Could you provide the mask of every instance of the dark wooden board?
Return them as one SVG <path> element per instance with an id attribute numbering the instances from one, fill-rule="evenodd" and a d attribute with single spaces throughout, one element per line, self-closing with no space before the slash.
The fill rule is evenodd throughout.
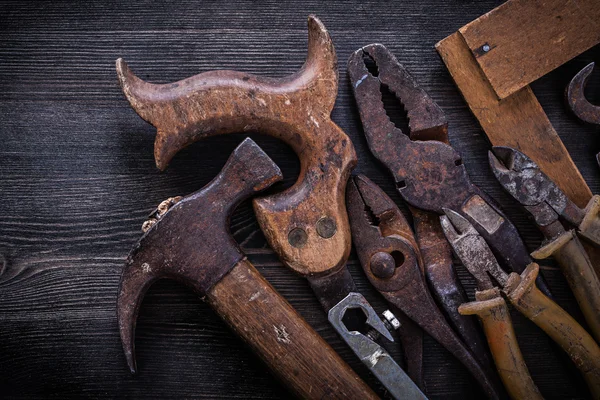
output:
<path id="1" fill-rule="evenodd" d="M 0 396 L 4 398 L 154 398 L 177 397 L 265 399 L 287 397 L 287 393 L 209 307 L 183 286 L 167 281 L 157 283 L 149 292 L 139 315 L 137 345 L 140 375 L 129 376 L 121 350 L 116 323 L 115 306 L 120 270 L 147 214 L 162 200 L 173 195 L 190 193 L 208 182 L 219 170 L 243 135 L 215 138 L 195 144 L 178 155 L 164 174 L 157 171 L 152 157 L 153 129 L 133 112 L 119 90 L 113 61 L 122 55 L 140 76 L 155 82 L 173 81 L 210 69 L 227 68 L 274 76 L 292 73 L 302 65 L 306 50 L 306 15 L 316 13 L 329 29 L 339 54 L 340 90 L 332 118 L 353 138 L 360 161 L 358 168 L 386 190 L 405 211 L 389 177 L 368 152 L 345 72 L 346 59 L 357 47 L 376 41 L 386 44 L 447 113 L 450 123 L 450 141 L 461 153 L 473 181 L 498 200 L 515 223 L 532 251 L 542 239 L 523 211 L 503 193 L 487 167 L 488 143 L 434 49 L 435 43 L 497 5 L 499 1 L 347 2 L 296 1 L 284 4 L 276 1 L 259 3 L 235 1 L 227 2 L 134 3 L 66 2 L 2 2 L 0 8 L 0 255 L 5 259 L 0 278 Z M 238 208 L 231 228 L 252 262 L 354 369 L 378 388 L 329 326 L 307 283 L 283 268 L 265 242 L 248 202 Z M 600 50 L 596 47 L 532 84 L 532 88 L 593 192 L 600 193 L 600 174 L 593 155 L 600 150 L 599 128 L 582 125 L 564 109 L 563 90 L 572 75 L 591 60 L 600 61 Z M 586 394 L 536 328 L 515 315 L 519 341 L 535 381 L 546 398 L 584 398 Z M 458 363 L 432 340 L 426 339 L 425 380 L 431 398 L 479 398 L 476 386 Z M 274 139 L 252 135 L 283 169 L 287 186 L 296 180 L 299 162 L 289 148 Z M 576 305 L 560 272 L 548 263 L 544 270 L 560 304 L 578 317 Z M 368 284 L 353 254 L 349 266 L 360 290 L 381 311 L 385 303 Z M 600 103 L 600 75 L 590 81 L 589 98 Z M 461 266 L 456 267 L 470 295 L 474 284 Z M 401 356 L 396 346 L 389 345 L 394 356 Z"/>

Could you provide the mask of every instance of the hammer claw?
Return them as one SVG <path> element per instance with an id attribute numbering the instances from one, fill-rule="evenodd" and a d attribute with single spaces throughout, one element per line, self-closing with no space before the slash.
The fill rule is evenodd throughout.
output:
<path id="1" fill-rule="evenodd" d="M 135 374 L 137 370 L 135 355 L 135 330 L 138 313 L 144 296 L 149 288 L 158 278 L 149 270 L 144 271 L 145 266 L 139 265 L 135 265 L 134 257 L 130 256 L 124 271 L 122 275 L 117 305 L 117 316 L 121 340 L 127 364 L 132 374 Z"/>
<path id="2" fill-rule="evenodd" d="M 224 276 L 243 256 L 228 232 L 228 217 L 240 201 L 282 179 L 281 171 L 262 149 L 250 139 L 245 139 L 234 151 L 218 176 L 203 189 L 182 199 L 174 205 L 145 233 L 129 255 L 122 274 L 117 304 L 118 321 L 124 352 L 131 372 L 135 374 L 134 337 L 137 315 L 144 295 L 154 281 L 167 277 L 183 282 L 202 295 Z M 204 257 L 202 268 L 198 265 L 198 252 Z"/>

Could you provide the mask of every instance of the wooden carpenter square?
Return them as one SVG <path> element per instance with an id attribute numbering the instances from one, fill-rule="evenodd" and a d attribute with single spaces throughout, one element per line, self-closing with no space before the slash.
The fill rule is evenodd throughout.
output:
<path id="1" fill-rule="evenodd" d="M 600 0 L 510 0 L 459 29 L 469 49 L 495 93 L 501 99 L 505 98 L 600 42 Z"/>
<path id="2" fill-rule="evenodd" d="M 523 152 L 533 159 L 543 170 L 578 206 L 584 207 L 591 197 L 591 192 L 531 89 L 528 85 L 505 100 L 498 99 L 460 33 L 456 32 L 438 43 L 436 48 L 469 107 L 481 125 L 492 145 L 513 147 Z"/>

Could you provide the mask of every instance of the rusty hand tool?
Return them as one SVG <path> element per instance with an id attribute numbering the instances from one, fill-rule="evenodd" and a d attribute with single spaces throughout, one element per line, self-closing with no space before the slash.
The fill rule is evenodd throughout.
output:
<path id="1" fill-rule="evenodd" d="M 402 213 L 389 197 L 376 185 L 365 177 L 360 175 L 352 178 L 347 188 L 347 201 L 353 239 L 363 269 L 369 280 L 388 302 L 399 309 L 461 361 L 477 380 L 490 398 L 499 398 L 496 389 L 474 357 L 450 327 L 428 291 L 421 266 L 423 261 L 413 233 Z"/>
<path id="2" fill-rule="evenodd" d="M 528 373 L 521 356 L 504 300 L 492 282 L 492 277 L 514 307 L 548 334 L 566 352 L 581 371 L 594 398 L 600 398 L 600 348 L 591 336 L 564 310 L 540 291 L 536 286 L 535 282 L 540 267 L 535 263 L 529 264 L 521 275 L 513 272 L 509 275 L 502 270 L 483 237 L 474 226 L 457 212 L 446 209 L 445 215 L 440 217 L 443 229 L 454 251 L 477 281 L 478 292 L 476 296 L 477 301 L 460 307 L 459 311 L 480 316 L 499 372 L 512 398 L 541 398 Z"/>
<path id="3" fill-rule="evenodd" d="M 548 241 L 531 255 L 538 260 L 553 256 L 557 260 L 596 340 L 600 341 L 600 281 L 589 258 L 578 237 L 578 233 L 589 240 L 596 246 L 600 246 L 600 196 L 593 196 L 585 210 L 579 208 L 564 194 L 560 188 L 542 172 L 536 163 L 520 151 L 506 147 L 494 147 L 489 153 L 489 163 L 494 174 L 505 190 L 531 213 L 537 225 Z M 562 220 L 567 225 L 575 226 L 578 230 L 565 230 Z"/>
<path id="4" fill-rule="evenodd" d="M 588 123 L 600 125 L 600 106 L 593 105 L 586 99 L 584 91 L 590 76 L 596 63 L 592 62 L 582 69 L 570 82 L 566 89 L 566 99 L 569 107 L 578 118 Z"/>
<path id="5" fill-rule="evenodd" d="M 301 169 L 298 181 L 288 190 L 253 200 L 253 204 L 259 224 L 269 243 L 287 267 L 307 278 L 329 317 L 331 324 L 359 357 L 393 394 L 410 396 L 410 392 L 402 393 L 402 372 L 383 348 L 364 335 L 351 331 L 336 317 L 349 307 L 364 309 L 369 317 L 367 325 L 389 340 L 393 338 L 367 301 L 358 293 L 345 264 L 350 252 L 350 233 L 344 199 L 345 186 L 352 167 L 356 164 L 356 155 L 350 139 L 329 117 L 337 94 L 337 59 L 331 39 L 324 25 L 314 15 L 308 18 L 308 56 L 304 65 L 296 74 L 278 79 L 257 76 L 235 71 L 209 71 L 175 83 L 161 85 L 144 82 L 133 74 L 122 59 L 117 60 L 117 71 L 124 94 L 139 115 L 157 128 L 154 152 L 157 166 L 163 170 L 178 151 L 191 143 L 210 136 L 238 132 L 255 131 L 273 136 L 287 142 L 299 156 Z"/>
<path id="6" fill-rule="evenodd" d="M 377 398 L 374 394 L 333 350 L 267 282 L 244 256 L 229 232 L 229 217 L 240 201 L 268 187 L 282 178 L 280 170 L 266 154 L 250 139 L 246 139 L 233 153 L 219 175 L 204 188 L 182 199 L 168 209 L 147 231 L 130 253 L 122 275 L 117 306 L 119 327 L 124 350 L 130 369 L 135 373 L 134 336 L 136 319 L 144 294 L 153 282 L 162 278 L 174 279 L 189 286 L 209 303 L 239 336 L 252 348 L 281 380 L 300 398 Z"/>
<path id="7" fill-rule="evenodd" d="M 482 235 L 505 265 L 520 273 L 532 260 L 516 228 L 502 212 L 469 178 L 460 156 L 447 142 L 447 122 L 442 110 L 417 83 L 409 73 L 383 45 L 369 45 L 354 53 L 349 62 L 349 71 L 366 138 L 373 154 L 392 172 L 400 195 L 413 207 L 441 214 L 443 208 L 454 209 L 470 220 L 477 221 Z M 404 106 L 409 122 L 409 132 L 405 133 L 391 122 L 381 101 L 381 86 L 386 86 Z M 377 66 L 377 76 L 373 75 L 366 67 L 364 57 Z M 539 287 L 546 293 L 550 292 L 540 276 Z"/>
<path id="8" fill-rule="evenodd" d="M 483 338 L 474 320 L 460 315 L 457 311 L 459 305 L 466 301 L 466 297 L 452 265 L 452 254 L 439 225 L 439 217 L 423 210 L 439 213 L 447 202 L 465 202 L 465 209 L 476 216 L 484 212 L 486 216 L 501 218 L 481 197 L 477 188 L 471 184 L 456 152 L 448 145 L 447 122 L 444 113 L 419 86 L 405 69 L 383 45 L 373 44 L 360 49 L 351 56 L 348 65 L 348 71 L 367 140 L 372 153 L 393 173 L 400 194 L 411 206 L 418 242 L 423 254 L 425 275 L 436 298 L 459 335 L 491 377 L 496 375 Z M 410 138 L 391 122 L 382 103 L 382 89 L 383 85 L 393 92 L 409 114 Z M 529 257 L 511 223 L 500 223 L 500 232 L 516 233 L 502 250 L 515 249 L 516 253 Z M 366 63 L 373 67 L 368 69 Z M 410 139 L 422 140 L 416 142 Z"/>
<path id="9" fill-rule="evenodd" d="M 305 276 L 323 275 L 343 267 L 350 251 L 350 235 L 344 201 L 345 187 L 350 171 L 356 163 L 356 155 L 350 139 L 329 117 L 336 98 L 338 77 L 336 54 L 327 30 L 315 16 L 308 19 L 308 55 L 304 66 L 294 75 L 276 79 L 234 71 L 209 71 L 171 84 L 154 84 L 145 82 L 134 75 L 122 59 L 117 60 L 117 72 L 123 92 L 136 112 L 145 120 L 157 128 L 154 151 L 157 167 L 164 169 L 177 152 L 193 142 L 213 135 L 253 131 L 273 136 L 286 142 L 298 154 L 301 165 L 300 176 L 295 185 L 283 192 L 254 200 L 254 207 L 260 224 L 270 245 L 290 268 Z"/>
<path id="10" fill-rule="evenodd" d="M 592 124 L 600 125 L 600 106 L 594 105 L 592 104 L 586 99 L 584 91 L 590 76 L 596 63 L 592 62 L 585 67 L 578 73 L 574 77 L 570 82 L 565 91 L 565 95 L 568 106 L 575 115 L 580 119 L 585 122 Z M 600 164 L 600 152 L 596 156 L 598 164 Z"/>

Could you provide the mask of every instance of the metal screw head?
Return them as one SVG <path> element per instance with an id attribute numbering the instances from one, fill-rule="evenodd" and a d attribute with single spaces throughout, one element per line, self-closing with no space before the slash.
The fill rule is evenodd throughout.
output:
<path id="1" fill-rule="evenodd" d="M 304 246 L 307 241 L 308 237 L 307 234 L 304 229 L 300 228 L 294 228 L 289 232 L 288 237 L 288 242 L 294 247 L 299 248 L 303 246 Z"/>
<path id="2" fill-rule="evenodd" d="M 482 50 L 485 52 L 489 52 L 491 48 L 490 48 L 489 44 L 485 44 L 482 46 Z"/>
<path id="3" fill-rule="evenodd" d="M 386 279 L 391 277 L 394 273 L 396 268 L 396 263 L 392 255 L 388 253 L 384 252 L 377 252 L 371 256 L 370 263 L 370 268 L 373 274 L 377 277 L 382 279 Z"/>
<path id="4" fill-rule="evenodd" d="M 317 233 L 323 238 L 330 238 L 335 235 L 337 228 L 335 221 L 332 218 L 324 217 L 317 221 L 316 226 Z"/>

